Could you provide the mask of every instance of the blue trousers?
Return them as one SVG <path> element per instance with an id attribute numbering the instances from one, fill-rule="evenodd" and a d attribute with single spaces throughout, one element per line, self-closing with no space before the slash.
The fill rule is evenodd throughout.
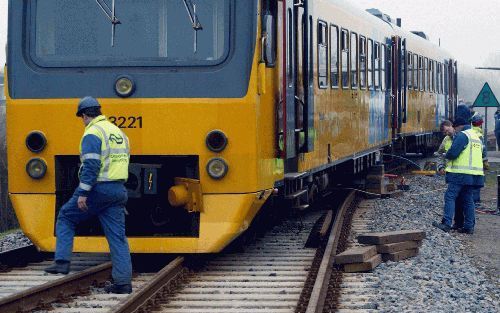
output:
<path id="1" fill-rule="evenodd" d="M 453 183 L 448 183 L 448 187 L 444 197 L 444 206 L 443 223 L 450 227 L 454 216 L 457 199 L 460 194 L 460 199 L 458 205 L 463 208 L 464 220 L 463 229 L 470 230 L 474 228 L 475 220 L 475 214 L 473 196 L 473 187 L 468 185 L 464 185 Z"/>
<path id="2" fill-rule="evenodd" d="M 88 210 L 85 212 L 79 209 L 77 203 L 78 196 L 74 195 L 67 203 L 65 203 L 59 212 L 56 225 L 56 234 L 57 238 L 56 245 L 55 260 L 70 261 L 72 252 L 76 226 L 80 223 L 94 216 L 98 216 L 109 245 L 113 267 L 112 270 L 112 275 L 114 283 L 119 285 L 131 283 L 132 270 L 131 259 L 128 243 L 125 233 L 125 207 L 127 200 L 127 192 L 123 184 L 119 182 L 112 182 L 108 183 L 99 183 L 94 186 L 87 199 Z"/>
<path id="3" fill-rule="evenodd" d="M 480 197 L 480 191 L 481 187 L 474 187 L 473 192 L 473 200 L 475 204 L 479 204 L 481 202 Z"/>
<path id="4" fill-rule="evenodd" d="M 464 199 L 463 201 L 464 196 L 463 191 L 461 191 L 455 201 L 455 206 L 454 223 L 457 227 L 462 228 L 463 228 L 464 222 L 464 212 L 463 207 Z"/>

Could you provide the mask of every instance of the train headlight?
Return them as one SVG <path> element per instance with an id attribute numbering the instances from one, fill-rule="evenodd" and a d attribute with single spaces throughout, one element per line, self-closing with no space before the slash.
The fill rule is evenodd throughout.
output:
<path id="1" fill-rule="evenodd" d="M 34 179 L 40 179 L 44 177 L 46 173 L 47 169 L 47 165 L 46 165 L 45 161 L 39 158 L 33 158 L 28 161 L 28 162 L 26 166 L 26 170 L 29 176 Z"/>
<path id="2" fill-rule="evenodd" d="M 206 137 L 206 145 L 210 151 L 215 152 L 219 152 L 223 151 L 226 147 L 228 142 L 228 140 L 226 136 L 222 131 L 218 130 L 214 130 L 210 132 L 209 132 Z"/>
<path id="3" fill-rule="evenodd" d="M 115 85 L 115 91 L 118 96 L 123 97 L 128 97 L 132 95 L 135 90 L 135 85 L 131 78 L 126 76 L 121 76 L 116 80 Z"/>
<path id="4" fill-rule="evenodd" d="M 28 135 L 25 142 L 26 143 L 26 147 L 32 152 L 37 153 L 41 152 L 45 147 L 47 143 L 47 140 L 45 136 L 42 132 L 38 131 L 33 131 L 28 134 Z"/>
<path id="5" fill-rule="evenodd" d="M 221 158 L 212 158 L 207 164 L 206 169 L 210 177 L 217 180 L 221 179 L 226 175 L 228 170 L 228 166 L 226 162 Z"/>

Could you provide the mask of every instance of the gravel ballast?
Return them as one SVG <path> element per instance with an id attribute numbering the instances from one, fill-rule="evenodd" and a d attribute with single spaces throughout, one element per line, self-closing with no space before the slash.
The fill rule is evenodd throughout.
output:
<path id="1" fill-rule="evenodd" d="M 499 308 L 500 281 L 498 275 L 490 276 L 478 267 L 467 246 L 461 239 L 466 235 L 455 233 L 446 233 L 432 226 L 432 222 L 441 220 L 443 208 L 443 197 L 446 187 L 443 177 L 414 176 L 407 179 L 411 189 L 400 197 L 376 200 L 374 209 L 368 212 L 367 216 L 372 222 L 368 227 L 375 232 L 409 229 L 421 229 L 426 231 L 427 236 L 417 256 L 400 262 L 387 262 L 382 264 L 373 271 L 380 279 L 380 287 L 378 291 L 378 309 L 384 312 L 498 312 Z"/>
<path id="2" fill-rule="evenodd" d="M 4 251 L 10 250 L 30 245 L 32 244 L 30 240 L 20 231 L 16 231 L 16 232 L 11 233 L 0 237 L 0 253 Z"/>

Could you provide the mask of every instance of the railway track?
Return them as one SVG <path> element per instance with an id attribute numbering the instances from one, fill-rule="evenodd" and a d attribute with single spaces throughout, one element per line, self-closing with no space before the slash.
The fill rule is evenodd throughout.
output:
<path id="1" fill-rule="evenodd" d="M 53 262 L 49 260 L 45 260 L 42 254 L 38 253 L 33 246 L 6 251 L 0 254 L 0 259 L 3 265 L 0 275 L 0 312 L 4 313 L 13 312 L 26 312 L 71 295 L 81 292 L 94 283 L 101 283 L 110 278 L 111 264 L 107 255 L 97 254 L 75 254 L 72 260 L 71 272 L 67 275 L 51 275 L 44 272 L 44 268 Z"/>
<path id="2" fill-rule="evenodd" d="M 86 292 L 78 291 L 66 294 L 65 300 L 60 302 L 48 301 L 41 308 L 39 299 L 36 312 L 95 313 L 111 312 L 116 313 L 136 312 L 219 313 L 248 313 L 268 312 L 272 313 L 299 312 L 313 313 L 354 311 L 361 313 L 374 311 L 366 308 L 376 308 L 370 293 L 376 286 L 376 280 L 368 274 L 342 274 L 340 270 L 331 264 L 334 255 L 347 247 L 347 238 L 351 229 L 350 220 L 359 200 L 351 193 L 340 207 L 325 215 L 326 211 L 310 212 L 303 216 L 289 220 L 275 227 L 263 236 L 239 252 L 230 252 L 212 256 L 209 260 L 196 263 L 192 259 L 188 262 L 182 257 L 177 257 L 157 274 L 143 273 L 135 275 L 132 282 L 134 292 L 130 295 L 105 294 L 102 288 L 95 287 Z M 366 221 L 362 217 L 362 210 L 358 211 L 354 218 L 353 230 L 366 231 Z M 41 275 L 30 278 L 39 289 L 43 278 L 48 281 L 44 284 L 60 281 L 62 277 Z M 41 271 L 47 264 L 43 262 L 27 266 L 28 271 Z M 322 235 L 325 237 L 319 247 L 313 247 L 309 244 Z M 108 262 L 99 266 L 110 266 Z M 362 203 L 361 207 L 369 207 Z"/>
<path id="3" fill-rule="evenodd" d="M 377 296 L 379 284 L 378 278 L 372 273 L 344 273 L 340 267 L 334 266 L 332 274 L 330 279 L 324 306 L 323 312 L 327 313 L 331 312 L 348 313 L 373 313 L 378 312 Z M 368 225 L 371 221 L 365 217 L 367 211 L 371 210 L 374 200 L 361 200 L 353 206 L 348 213 L 344 222 L 343 231 L 339 239 L 340 242 L 337 248 L 337 254 L 342 252 L 349 248 L 359 245 L 355 239 L 358 234 L 370 232 Z"/>

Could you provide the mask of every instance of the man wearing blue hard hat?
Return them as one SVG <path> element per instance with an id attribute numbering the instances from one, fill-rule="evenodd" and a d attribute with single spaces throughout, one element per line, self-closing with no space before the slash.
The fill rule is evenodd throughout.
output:
<path id="1" fill-rule="evenodd" d="M 479 113 L 475 112 L 472 117 L 471 120 L 472 128 L 476 133 L 481 141 L 484 143 L 484 132 L 482 128 L 483 120 L 483 118 Z M 474 202 L 476 208 L 480 209 L 481 207 L 480 191 L 481 187 L 476 187 L 473 192 L 473 196 Z M 489 169 L 489 165 L 487 157 L 487 152 L 486 145 L 483 144 L 483 167 L 484 171 Z"/>
<path id="2" fill-rule="evenodd" d="M 463 227 L 458 231 L 467 234 L 473 234 L 475 223 L 475 214 L 473 196 L 473 189 L 478 187 L 484 185 L 483 158 L 483 144 L 475 131 L 471 129 L 471 116 L 470 111 L 465 105 L 458 105 L 453 123 L 456 133 L 451 146 L 445 156 L 448 161 L 445 168 L 448 187 L 444 199 L 445 200 L 443 217 L 441 223 L 433 222 L 434 226 L 446 232 L 450 231 L 455 209 L 455 203 L 459 195 L 461 195 L 464 218 Z"/>
<path id="3" fill-rule="evenodd" d="M 107 120 L 101 112 L 101 107 L 98 101 L 91 96 L 80 99 L 76 115 L 82 118 L 85 128 L 80 147 L 80 154 L 81 166 L 79 172 L 79 184 L 70 200 L 62 206 L 57 217 L 56 230 L 57 239 L 54 264 L 46 268 L 46 272 L 54 274 L 60 273 L 65 274 L 69 272 L 75 229 L 78 224 L 94 216 L 99 218 L 110 248 L 113 267 L 112 272 L 113 284 L 106 287 L 106 292 L 117 293 L 132 293 L 131 280 L 132 270 L 130 253 L 125 231 L 125 207 L 127 200 L 127 191 L 124 185 L 128 178 L 128 169 L 130 154 L 128 138 L 119 128 Z"/>

